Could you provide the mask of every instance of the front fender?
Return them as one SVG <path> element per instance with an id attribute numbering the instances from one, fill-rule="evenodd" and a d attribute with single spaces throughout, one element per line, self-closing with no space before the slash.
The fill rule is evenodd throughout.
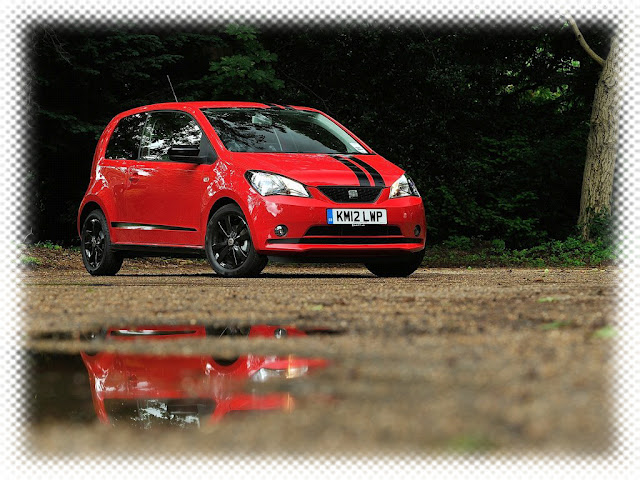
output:
<path id="1" fill-rule="evenodd" d="M 251 197 L 255 195 L 244 175 L 244 170 L 224 161 L 220 159 L 215 165 L 211 180 L 205 189 L 203 199 L 203 214 L 201 220 L 200 230 L 202 234 L 201 239 L 201 244 L 204 245 L 206 236 L 207 224 L 213 209 L 217 208 L 216 204 L 222 205 L 230 200 L 239 206 L 248 222 L 250 231 L 253 231 L 253 223 L 251 220 Z"/>

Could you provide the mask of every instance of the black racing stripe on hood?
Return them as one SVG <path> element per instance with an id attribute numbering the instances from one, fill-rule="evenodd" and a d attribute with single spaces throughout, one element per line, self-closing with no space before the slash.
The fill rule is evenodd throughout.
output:
<path id="1" fill-rule="evenodd" d="M 381 174 L 373 167 L 362 160 L 357 158 L 353 156 L 348 157 L 366 170 L 371 176 L 374 182 L 374 185 L 384 187 L 385 183 L 383 178 Z"/>
<path id="2" fill-rule="evenodd" d="M 338 161 L 352 170 L 352 171 L 356 176 L 359 182 L 359 186 L 371 186 L 370 182 L 364 171 L 359 168 L 352 162 L 344 158 L 340 157 L 336 155 L 328 155 Z"/>

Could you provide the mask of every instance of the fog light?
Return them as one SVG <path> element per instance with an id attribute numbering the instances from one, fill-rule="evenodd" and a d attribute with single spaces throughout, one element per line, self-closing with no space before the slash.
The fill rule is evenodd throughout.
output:
<path id="1" fill-rule="evenodd" d="M 418 225 L 416 225 L 414 229 L 414 234 L 417 238 L 420 235 L 421 231 L 421 227 Z"/>
<path id="2" fill-rule="evenodd" d="M 279 225 L 275 227 L 274 231 L 277 236 L 282 237 L 286 235 L 288 231 L 287 227 L 284 225 Z"/>

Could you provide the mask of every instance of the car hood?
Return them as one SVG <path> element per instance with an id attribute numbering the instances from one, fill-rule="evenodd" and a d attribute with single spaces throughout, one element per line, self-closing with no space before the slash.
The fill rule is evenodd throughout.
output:
<path id="1" fill-rule="evenodd" d="M 232 154 L 232 161 L 246 170 L 257 170 L 266 171 L 283 175 L 309 186 L 328 185 L 342 185 L 349 186 L 368 185 L 390 186 L 404 173 L 402 169 L 376 154 L 368 155 L 339 155 L 317 154 L 273 153 L 252 153 L 238 152 Z"/>

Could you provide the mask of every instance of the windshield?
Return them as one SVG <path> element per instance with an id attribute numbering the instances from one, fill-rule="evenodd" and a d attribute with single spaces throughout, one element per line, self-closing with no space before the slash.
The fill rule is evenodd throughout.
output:
<path id="1" fill-rule="evenodd" d="M 337 125 L 322 114 L 316 112 L 293 110 L 241 108 L 211 108 L 202 110 L 227 149 L 233 152 L 272 152 L 295 153 L 356 154 L 368 154 L 367 150 Z"/>

